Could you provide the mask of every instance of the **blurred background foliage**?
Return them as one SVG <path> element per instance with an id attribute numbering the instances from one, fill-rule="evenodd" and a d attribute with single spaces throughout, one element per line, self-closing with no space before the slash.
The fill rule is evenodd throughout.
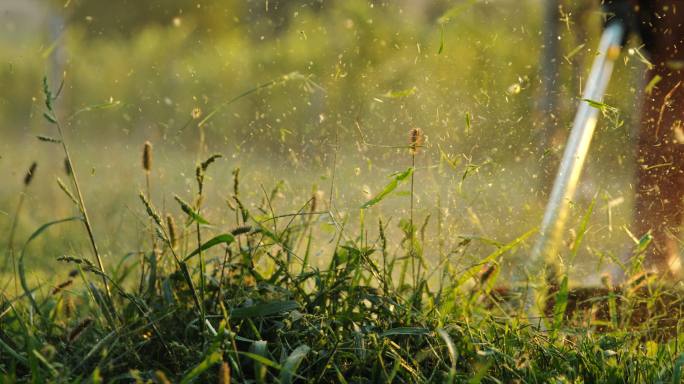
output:
<path id="1" fill-rule="evenodd" d="M 42 79 L 45 74 L 54 88 L 64 79 L 64 90 L 58 102 L 58 113 L 65 116 L 92 104 L 114 101 L 117 107 L 78 114 L 66 127 L 76 154 L 75 165 L 86 176 L 86 196 L 103 247 L 115 256 L 146 240 L 141 232 L 145 225 L 136 195 L 143 182 L 138 150 L 146 139 L 154 142 L 156 155 L 153 190 L 158 205 L 177 214 L 171 203 L 173 193 L 190 195 L 195 160 L 218 151 L 228 158 L 212 176 L 215 187 L 206 199 L 223 208 L 233 168 L 240 167 L 254 205 L 263 199 L 262 187 L 268 191 L 283 180 L 276 210 L 294 212 L 318 190 L 327 200 L 332 189 L 339 210 L 357 226 L 360 205 L 388 182 L 385 176 L 411 165 L 405 149 L 387 147 L 406 146 L 410 128 L 421 127 L 429 138 L 416 166 L 418 221 L 428 220 L 432 234 L 426 241 L 426 253 L 445 253 L 465 235 L 507 241 L 538 224 L 550 176 L 544 174 L 543 162 L 560 154 L 600 32 L 601 14 L 595 0 L 559 0 L 556 24 L 559 46 L 557 86 L 546 95 L 541 81 L 544 15 L 542 0 L 397 0 L 393 1 L 331 0 L 288 1 L 268 0 L 178 0 L 101 2 L 81 0 L 3 0 L 0 11 L 0 228 L 8 227 L 26 167 L 35 159 L 39 163 L 36 184 L 29 192 L 29 207 L 18 228 L 24 236 L 44 221 L 67 215 L 72 209 L 53 181 L 63 170 L 58 150 L 34 138 L 53 129 L 42 118 Z M 620 227 L 629 223 L 633 129 L 645 65 L 633 54 L 625 54 L 605 101 L 619 109 L 622 126 L 603 120 L 592 151 L 574 214 L 579 217 L 595 195 L 598 206 L 583 254 L 586 269 L 605 262 L 605 253 L 619 254 L 630 239 Z M 88 252 L 83 240 L 59 231 L 33 257 L 50 261 L 65 250 Z M 406 215 L 407 202 L 405 191 L 369 211 L 365 220 Z M 558 101 L 551 115 L 538 107 L 549 96 Z M 472 247 L 473 259 L 493 246 L 486 242 Z M 215 221 L 229 226 L 231 217 L 216 211 Z M 510 262 L 524 261 L 524 247 Z M 254 91 L 234 102 L 225 103 L 249 91 Z"/>

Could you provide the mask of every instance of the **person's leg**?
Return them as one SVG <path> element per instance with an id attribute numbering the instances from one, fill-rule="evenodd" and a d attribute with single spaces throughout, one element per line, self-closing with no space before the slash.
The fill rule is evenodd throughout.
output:
<path id="1" fill-rule="evenodd" d="M 679 252 L 679 237 L 684 207 L 684 84 L 680 83 L 682 75 L 679 71 L 671 71 L 666 63 L 658 63 L 657 68 L 651 71 L 651 77 L 656 75 L 662 78 L 650 95 L 646 95 L 636 157 L 637 163 L 635 207 L 635 235 L 640 236 L 650 231 L 654 239 L 653 244 L 647 252 L 645 262 L 647 267 L 673 279 L 681 278 L 682 268 Z"/>
<path id="2" fill-rule="evenodd" d="M 655 83 L 653 90 L 644 93 L 643 112 L 637 151 L 634 227 L 637 236 L 641 236 L 650 231 L 654 238 L 654 243 L 647 252 L 645 262 L 647 267 L 673 279 L 680 279 L 684 272 L 680 259 L 679 235 L 684 213 L 684 6 L 684 0 L 642 0 L 640 4 L 644 17 L 641 33 L 654 66 L 649 72 L 646 81 Z"/>

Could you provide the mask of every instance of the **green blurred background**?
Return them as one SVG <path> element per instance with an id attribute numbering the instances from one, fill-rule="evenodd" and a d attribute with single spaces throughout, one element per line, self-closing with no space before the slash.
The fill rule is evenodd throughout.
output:
<path id="1" fill-rule="evenodd" d="M 56 113 L 64 118 L 90 105 L 111 102 L 117 105 L 76 115 L 65 127 L 98 239 L 109 263 L 116 263 L 124 254 L 148 247 L 147 222 L 136 194 L 146 184 L 139 161 L 144 140 L 154 143 L 153 201 L 166 212 L 181 216 L 172 195 L 193 196 L 195 161 L 217 151 L 226 157 L 209 171 L 206 214 L 219 231 L 235 224 L 224 200 L 232 193 L 232 169 L 240 167 L 245 199 L 256 208 L 266 192 L 280 185 L 273 207 L 278 214 L 297 212 L 314 193 L 327 204 L 332 190 L 335 209 L 348 218 L 350 235 L 360 231 L 360 205 L 384 187 L 391 173 L 406 169 L 412 163 L 405 147 L 410 128 L 421 127 L 429 139 L 416 161 L 416 222 L 426 221 L 425 255 L 432 261 L 449 254 L 466 236 L 475 238 L 465 255 L 454 255 L 454 263 L 471 263 L 493 249 L 492 241 L 507 242 L 539 224 L 549 182 L 564 142 L 599 35 L 602 15 L 595 0 L 561 0 L 550 15 L 543 0 L 404 0 L 388 1 L 166 0 L 101 2 L 80 0 L 3 0 L 0 4 L 0 234 L 0 245 L 5 245 L 25 173 L 32 161 L 39 162 L 35 180 L 27 190 L 27 201 L 18 223 L 17 248 L 40 223 L 74 214 L 74 208 L 57 186 L 56 177 L 66 178 L 61 150 L 58 145 L 37 141 L 36 135 L 54 136 L 54 128 L 43 119 L 42 77 L 46 75 L 53 89 L 65 80 Z M 573 227 L 596 195 L 596 208 L 575 272 L 584 279 L 629 249 L 631 240 L 626 231 L 630 219 L 633 130 L 645 67 L 636 54 L 624 53 L 605 101 L 619 109 L 622 125 L 602 119 L 573 209 Z M 64 273 L 54 260 L 59 255 L 89 255 L 88 244 L 78 223 L 49 231 L 28 253 L 33 273 Z M 375 235 L 378 216 L 390 221 L 390 236 L 399 239 L 398 219 L 408 216 L 408 191 L 404 188 L 364 214 L 367 232 Z M 511 274 L 520 275 L 530 243 L 505 258 Z M 333 227 L 321 216 L 320 250 L 328 249 Z M 543 57 L 550 35 L 557 47 L 551 61 Z M 544 70 L 552 69 L 553 84 L 543 82 Z M 212 112 L 211 119 L 197 127 Z"/>

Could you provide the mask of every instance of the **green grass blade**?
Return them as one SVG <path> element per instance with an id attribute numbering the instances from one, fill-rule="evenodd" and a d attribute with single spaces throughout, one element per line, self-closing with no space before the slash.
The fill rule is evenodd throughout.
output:
<path id="1" fill-rule="evenodd" d="M 570 265 L 572 265 L 578 253 L 579 247 L 583 240 L 586 234 L 588 229 L 589 221 L 593 212 L 596 200 L 596 195 L 592 200 L 584 216 L 583 217 L 578 230 L 577 235 L 573 244 L 572 251 L 570 258 Z"/>
<path id="2" fill-rule="evenodd" d="M 457 356 L 457 350 L 455 345 L 453 341 L 447 332 L 443 328 L 438 328 L 436 331 L 439 336 L 443 339 L 447 347 L 451 361 L 452 370 L 456 370 Z"/>
<path id="3" fill-rule="evenodd" d="M 236 238 L 231 234 L 225 233 L 227 234 L 222 234 L 215 237 L 211 239 L 204 243 L 183 259 L 187 262 L 191 258 L 201 252 L 211 248 L 217 245 L 225 243 L 227 245 L 231 244 Z"/>
<path id="4" fill-rule="evenodd" d="M 421 327 L 396 327 L 398 328 L 393 328 L 384 332 L 379 335 L 381 337 L 385 337 L 397 335 L 424 335 L 429 333 L 430 331 L 429 329 Z"/>
<path id="5" fill-rule="evenodd" d="M 397 99 L 404 98 L 408 97 L 412 95 L 416 92 L 417 88 L 415 86 L 413 87 L 396 91 L 389 91 L 384 94 L 383 97 L 393 99 Z"/>
<path id="6" fill-rule="evenodd" d="M 26 365 L 27 363 L 27 359 L 23 356 L 22 356 L 16 351 L 7 344 L 0 338 L 0 349 L 4 350 L 4 351 L 20 363 Z"/>
<path id="7" fill-rule="evenodd" d="M 412 175 L 414 170 L 413 168 L 409 168 L 405 171 L 394 175 L 393 180 L 388 184 L 385 187 L 381 192 L 361 206 L 361 209 L 365 209 L 370 207 L 380 202 L 381 201 L 398 187 L 398 185 L 404 181 Z"/>
<path id="8" fill-rule="evenodd" d="M 348 382 L 342 373 L 337 366 L 338 365 L 333 365 L 333 366 L 335 370 L 337 379 L 338 379 L 339 383 L 344 384 L 348 384 Z"/>
<path id="9" fill-rule="evenodd" d="M 181 379 L 180 384 L 186 384 L 191 383 L 194 379 L 213 366 L 222 362 L 222 356 L 221 352 L 216 351 L 206 356 L 204 360 L 197 365 Z"/>
<path id="10" fill-rule="evenodd" d="M 255 360 L 254 369 L 254 373 L 257 384 L 262 384 L 266 382 L 267 364 L 264 364 L 259 361 Z M 251 352 L 257 355 L 261 356 L 265 359 L 267 359 L 268 352 L 267 347 L 267 341 L 261 340 L 253 342 L 250 348 Z"/>
<path id="11" fill-rule="evenodd" d="M 306 345 L 300 345 L 288 356 L 283 364 L 281 372 L 279 378 L 281 384 L 288 384 L 292 383 L 294 377 L 299 366 L 310 350 L 310 347 Z"/>
<path id="12" fill-rule="evenodd" d="M 238 354 L 241 355 L 248 357 L 256 362 L 257 362 L 266 366 L 280 370 L 283 369 L 281 365 L 265 357 L 255 353 L 238 351 Z"/>
<path id="13" fill-rule="evenodd" d="M 181 210 L 189 216 L 192 221 L 195 221 L 201 224 L 211 224 L 207 220 L 194 210 L 189 204 L 184 201 L 178 196 L 174 196 L 175 200 L 180 204 Z"/>
<path id="14" fill-rule="evenodd" d="M 444 46 L 445 38 L 444 34 L 445 34 L 444 28 L 444 24 L 441 24 L 440 27 L 440 42 L 438 50 L 438 55 L 442 54 L 444 50 Z"/>
<path id="15" fill-rule="evenodd" d="M 230 314 L 231 318 L 238 319 L 247 318 L 264 317 L 294 310 L 299 308 L 299 304 L 295 301 L 273 301 L 254 305 L 249 307 L 237 308 L 231 310 Z"/>
<path id="16" fill-rule="evenodd" d="M 460 15 L 471 7 L 475 4 L 477 0 L 467 0 L 469 1 L 459 2 L 455 5 L 449 8 L 438 18 L 437 22 L 441 24 L 447 23 L 452 19 Z"/>
<path id="17" fill-rule="evenodd" d="M 501 256 L 519 245 L 533 234 L 537 232 L 537 228 L 533 228 L 507 244 L 501 246 L 496 250 L 481 260 L 475 265 L 467 269 L 457 281 L 456 286 L 460 286 L 469 279 L 476 275 L 483 265 L 497 260 Z"/>
<path id="18" fill-rule="evenodd" d="M 569 294 L 568 279 L 567 273 L 563 278 L 556 296 L 554 307 L 554 320 L 552 330 L 552 338 L 556 337 L 563 323 L 567 306 Z"/>
<path id="19" fill-rule="evenodd" d="M 676 384 L 681 383 L 682 379 L 682 368 L 684 365 L 684 353 L 679 355 L 679 356 L 675 361 L 674 365 L 672 378 L 671 383 Z"/>

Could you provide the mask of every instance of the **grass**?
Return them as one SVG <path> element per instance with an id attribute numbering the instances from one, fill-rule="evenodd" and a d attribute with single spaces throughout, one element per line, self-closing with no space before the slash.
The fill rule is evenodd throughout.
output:
<path id="1" fill-rule="evenodd" d="M 678 307 L 678 296 L 640 276 L 632 288 L 605 286 L 585 292 L 573 288 L 580 277 L 621 251 L 630 203 L 631 157 L 622 153 L 630 143 L 628 129 L 607 129 L 597 139 L 592 174 L 602 176 L 572 214 L 577 219 L 597 189 L 604 189 L 590 223 L 582 219 L 570 252 L 583 266 L 566 263 L 546 285 L 546 319 L 528 318 L 516 300 L 527 291 L 521 274 L 542 197 L 537 191 L 536 114 L 539 2 L 430 2 L 431 16 L 411 11 L 403 3 L 354 0 L 327 4 L 319 10 L 282 1 L 286 23 L 272 31 L 274 14 L 255 13 L 251 6 L 228 6 L 232 20 L 220 16 L 218 0 L 183 9 L 183 17 L 156 23 L 146 19 L 129 26 L 131 4 L 116 18 L 109 7 L 85 7 L 66 1 L 46 11 L 67 21 L 59 37 L 16 24 L 30 40 L 12 32 L 0 43 L 5 60 L 0 137 L 0 219 L 7 219 L 0 245 L 0 292 L 0 382 L 353 382 L 679 382 L 682 360 L 678 318 L 666 309 Z M 600 24 L 598 11 L 589 22 L 577 16 L 576 5 L 567 4 L 568 27 L 560 31 L 567 61 L 559 78 L 561 98 L 575 101 L 591 41 Z M 45 61 L 54 49 L 62 70 L 79 75 L 69 79 L 69 96 L 55 112 L 48 107 L 49 129 L 41 124 L 40 74 L 55 63 Z M 621 108 L 602 112 L 614 121 L 633 119 L 633 92 L 644 67 L 626 55 L 608 100 Z M 424 128 L 432 146 L 418 156 L 398 145 L 413 124 Z M 146 139 L 154 141 L 155 163 L 134 174 L 141 160 L 134 149 Z M 115 104 L 109 103 L 83 108 L 89 101 L 113 98 L 124 101 L 110 117 L 84 113 Z M 61 170 L 66 151 L 79 175 L 67 172 L 57 187 L 48 175 Z M 23 165 L 37 160 L 38 180 L 22 184 Z M 226 158 L 202 170 L 209 148 L 223 152 Z M 25 137 L 51 129 L 38 151 Z M 567 103 L 559 107 L 558 123 L 569 120 L 575 104 Z M 118 36 L 102 24 L 111 20 L 132 36 Z M 626 199 L 611 222 L 611 204 Z M 144 179 L 141 201 L 136 187 L 123 187 Z M 639 277 L 640 262 L 623 266 Z M 285 173 L 285 187 L 270 188 Z M 175 15 L 173 5 L 157 13 Z M 206 177 L 200 179 L 193 157 Z"/>
<path id="2" fill-rule="evenodd" d="M 421 183 L 421 170 L 415 168 L 418 140 L 414 135 L 406 148 L 413 166 L 392 176 L 387 186 L 361 206 L 359 225 L 337 211 L 333 197 L 326 201 L 315 194 L 304 204 L 285 214 L 275 212 L 272 202 L 279 189 L 263 190 L 262 204 L 252 205 L 243 202 L 239 169 L 233 171 L 232 192 L 225 202 L 234 219 L 227 230 L 202 208 L 217 154 L 197 163 L 195 174 L 197 190 L 187 199 L 188 190 L 176 195 L 177 214 L 161 215 L 146 183 L 138 210 L 148 216 L 145 247 L 116 259 L 105 271 L 73 166 L 70 175 L 76 194 L 63 182 L 60 186 L 74 204 L 77 215 L 42 224 L 15 250 L 11 240 L 7 255 L 18 256 L 6 274 L 22 286 L 17 293 L 0 292 L 0 382 L 154 382 L 257 382 L 336 382 L 347 383 L 384 382 L 509 383 L 680 382 L 684 357 L 680 346 L 677 295 L 645 276 L 618 290 L 606 279 L 604 288 L 580 299 L 569 287 L 567 271 L 549 278 L 542 299 L 544 317 L 529 319 L 519 302 L 528 287 L 511 284 L 504 290 L 498 279 L 502 257 L 522 247 L 535 231 L 529 229 L 507 244 L 497 244 L 494 251 L 472 265 L 456 266 L 446 254 L 430 265 L 423 253 L 427 225 L 414 222 L 414 184 Z M 67 277 L 36 283 L 27 278 L 26 254 L 35 240 L 66 223 L 82 222 L 94 257 L 77 254 L 58 258 L 72 269 Z M 404 183 L 411 183 L 409 219 L 399 221 L 400 238 L 393 247 L 390 222 L 378 220 L 376 237 L 369 234 L 365 213 Z M 59 136 L 48 141 L 61 145 L 70 165 L 69 148 L 51 104 L 55 99 L 46 86 L 46 119 L 57 127 Z M 625 267 L 640 277 L 640 259 L 649 242 L 646 236 L 634 252 L 633 263 Z M 573 259 L 587 230 L 591 208 L 584 217 L 573 247 Z M 467 254 L 472 239 L 464 238 L 449 254 Z M 148 158 L 142 166 L 146 181 L 153 170 L 150 146 L 145 146 Z M 22 214 L 20 204 L 13 222 Z"/>

